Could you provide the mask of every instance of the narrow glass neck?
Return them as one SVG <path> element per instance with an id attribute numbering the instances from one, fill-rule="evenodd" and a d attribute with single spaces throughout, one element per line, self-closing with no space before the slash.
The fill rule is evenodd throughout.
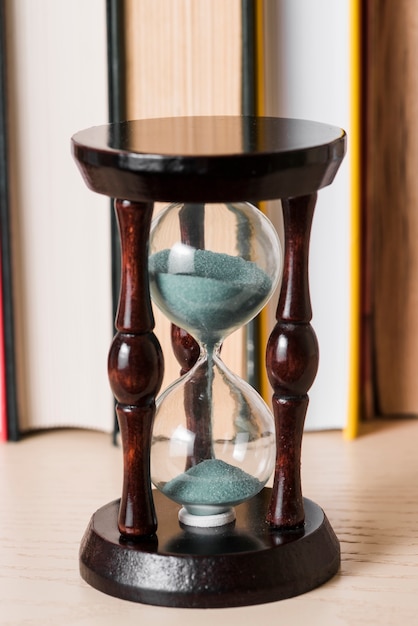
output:
<path id="1" fill-rule="evenodd" d="M 219 341 L 215 343 L 204 343 L 200 344 L 201 350 L 200 358 L 206 358 L 206 359 L 215 357 L 219 358 L 221 349 L 222 341 Z"/>

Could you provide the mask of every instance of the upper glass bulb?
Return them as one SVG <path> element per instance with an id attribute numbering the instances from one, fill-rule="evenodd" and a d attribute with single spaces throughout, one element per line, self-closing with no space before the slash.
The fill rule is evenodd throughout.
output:
<path id="1" fill-rule="evenodd" d="M 266 217 L 249 203 L 228 204 L 172 204 L 161 212 L 153 222 L 151 241 L 151 255 L 149 264 L 151 289 L 153 300 L 172 322 L 186 330 L 200 342 L 209 345 L 215 345 L 239 327 L 251 320 L 265 305 L 277 285 L 282 270 L 282 252 L 276 231 Z"/>

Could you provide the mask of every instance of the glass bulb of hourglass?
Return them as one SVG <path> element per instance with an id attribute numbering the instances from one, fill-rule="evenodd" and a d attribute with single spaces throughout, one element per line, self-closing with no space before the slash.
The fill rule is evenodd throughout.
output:
<path id="1" fill-rule="evenodd" d="M 248 203 L 228 204 L 171 204 L 154 220 L 151 233 L 149 268 L 152 299 L 172 322 L 186 330 L 198 341 L 201 351 L 198 361 L 188 373 L 168 387 L 158 399 L 152 442 L 151 473 L 154 484 L 166 495 L 183 506 L 180 520 L 190 525 L 209 526 L 233 519 L 232 507 L 256 495 L 267 482 L 275 464 L 275 440 L 273 419 L 267 405 L 249 384 L 228 370 L 219 356 L 220 345 L 228 335 L 254 317 L 271 297 L 281 276 L 282 254 L 276 231 L 264 215 Z"/>

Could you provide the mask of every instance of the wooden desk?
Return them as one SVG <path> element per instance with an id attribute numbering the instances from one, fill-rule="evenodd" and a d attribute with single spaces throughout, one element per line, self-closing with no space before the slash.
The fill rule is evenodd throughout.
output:
<path id="1" fill-rule="evenodd" d="M 32 436 L 16 444 L 0 445 L 0 622 L 1 626 L 30 625 L 113 626 L 118 623 L 125 625 L 213 626 L 214 620 L 229 626 L 275 623 L 298 626 L 303 623 L 337 626 L 369 625 L 390 626 L 418 624 L 418 458 L 417 453 L 418 421 L 380 422 L 367 434 L 352 442 L 344 441 L 340 432 L 313 433 L 305 435 L 303 445 L 303 482 L 305 495 L 322 504 L 341 542 L 342 566 L 339 574 L 320 588 L 299 597 L 269 604 L 232 609 L 199 610 L 162 608 L 126 602 L 100 593 L 86 584 L 78 574 L 78 548 L 91 512 L 120 495 L 122 475 L 121 450 L 111 446 L 109 436 L 99 433 L 76 431 L 57 431 Z"/>

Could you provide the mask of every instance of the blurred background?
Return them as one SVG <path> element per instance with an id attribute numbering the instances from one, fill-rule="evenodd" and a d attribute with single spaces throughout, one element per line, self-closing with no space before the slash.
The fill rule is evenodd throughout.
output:
<path id="1" fill-rule="evenodd" d="M 313 320 L 321 351 L 319 372 L 311 393 L 306 429 L 338 429 L 353 438 L 364 420 L 418 414 L 418 387 L 414 378 L 418 355 L 417 216 L 418 180 L 415 172 L 418 158 L 417 135 L 418 79 L 415 69 L 418 47 L 418 4 L 404 0 L 338 0 L 107 0 L 70 0 L 1 0 L 0 218 L 1 234 L 1 335 L 0 348 L 1 440 L 16 440 L 28 432 L 62 426 L 115 431 L 114 410 L 106 373 L 107 351 L 112 337 L 119 278 L 118 239 L 110 199 L 90 193 L 81 179 L 70 154 L 70 137 L 81 128 L 127 119 L 181 115 L 271 115 L 310 119 L 342 127 L 348 132 L 349 152 L 333 186 L 320 192 L 312 232 L 310 271 Z M 225 361 L 237 374 L 249 378 L 268 400 L 270 392 L 264 373 L 264 349 L 274 322 L 275 301 L 259 319 L 227 340 L 223 353 Z M 165 385 L 178 376 L 178 366 L 171 353 L 168 324 L 156 310 L 156 333 L 162 343 L 166 360 Z M 261 205 L 281 233 L 281 209 L 279 201 Z"/>

